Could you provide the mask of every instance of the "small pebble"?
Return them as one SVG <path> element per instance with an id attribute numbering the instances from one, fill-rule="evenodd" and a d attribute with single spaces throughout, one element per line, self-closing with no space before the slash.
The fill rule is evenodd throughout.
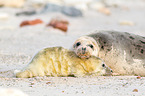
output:
<path id="1" fill-rule="evenodd" d="M 120 21 L 119 24 L 122 25 L 134 26 L 136 24 L 134 22 L 130 21 Z"/>
<path id="2" fill-rule="evenodd" d="M 48 82 L 45 84 L 50 84 L 52 82 Z"/>
<path id="3" fill-rule="evenodd" d="M 139 76 L 137 76 L 137 79 L 141 79 L 141 77 Z"/>
<path id="4" fill-rule="evenodd" d="M 138 89 L 134 89 L 133 92 L 138 92 Z"/>
<path id="5" fill-rule="evenodd" d="M 32 83 L 29 85 L 34 85 L 36 83 Z"/>
<path id="6" fill-rule="evenodd" d="M 103 8 L 99 8 L 98 11 L 106 15 L 110 15 L 111 13 L 109 9 L 105 7 L 101 7 Z"/>

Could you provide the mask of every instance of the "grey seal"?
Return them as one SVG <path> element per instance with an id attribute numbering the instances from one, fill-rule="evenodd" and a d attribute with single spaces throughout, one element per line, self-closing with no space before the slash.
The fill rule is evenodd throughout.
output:
<path id="1" fill-rule="evenodd" d="M 113 71 L 113 72 L 118 74 L 119 75 L 136 75 L 145 76 L 145 37 L 141 36 L 126 32 L 108 31 L 95 31 L 94 33 L 84 36 L 82 36 L 76 40 L 73 46 L 73 49 L 76 54 L 77 55 L 81 58 L 88 58 L 93 55 L 98 57 L 104 60 L 104 61 Z"/>

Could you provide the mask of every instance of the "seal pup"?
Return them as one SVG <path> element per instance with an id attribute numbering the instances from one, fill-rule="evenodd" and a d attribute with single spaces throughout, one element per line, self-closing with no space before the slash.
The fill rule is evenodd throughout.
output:
<path id="1" fill-rule="evenodd" d="M 82 59 L 77 56 L 73 51 L 70 51 L 64 48 L 60 47 L 52 47 L 50 48 L 46 48 L 37 53 L 29 64 L 22 70 L 17 70 L 14 72 L 17 78 L 26 78 L 38 76 L 52 76 L 56 77 L 61 76 L 73 76 L 71 75 L 78 77 L 88 76 L 90 75 L 94 76 L 105 75 L 111 75 L 111 69 L 105 64 L 104 63 L 100 58 L 93 56 L 87 59 Z"/>
<path id="2" fill-rule="evenodd" d="M 84 36 L 81 37 L 76 40 L 73 46 L 73 49 L 77 56 L 78 56 L 81 58 L 87 58 L 93 55 L 93 56 L 97 56 L 102 59 L 103 59 L 106 64 L 113 70 L 113 72 L 118 74 L 119 75 L 136 75 L 145 76 L 145 37 L 125 32 L 109 31 L 95 31 L 97 32 Z"/>

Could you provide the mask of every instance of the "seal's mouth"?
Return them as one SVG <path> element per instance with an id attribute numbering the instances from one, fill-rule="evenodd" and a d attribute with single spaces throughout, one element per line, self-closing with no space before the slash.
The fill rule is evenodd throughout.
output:
<path id="1" fill-rule="evenodd" d="M 82 55 L 78 56 L 83 59 L 86 59 L 90 57 L 91 56 Z"/>
<path id="2" fill-rule="evenodd" d="M 88 58 L 91 56 L 91 51 L 90 51 L 86 48 L 84 47 L 83 49 L 82 47 L 80 48 L 75 52 L 77 56 L 83 59 Z"/>

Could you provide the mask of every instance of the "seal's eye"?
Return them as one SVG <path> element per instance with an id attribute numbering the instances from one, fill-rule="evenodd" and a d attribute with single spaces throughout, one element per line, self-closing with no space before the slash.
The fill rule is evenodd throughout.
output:
<path id="1" fill-rule="evenodd" d="M 94 48 L 92 44 L 88 45 L 89 47 L 93 49 Z"/>
<path id="2" fill-rule="evenodd" d="M 81 45 L 81 43 L 79 42 L 77 42 L 76 45 L 77 46 Z"/>
<path id="3" fill-rule="evenodd" d="M 102 67 L 105 67 L 105 64 L 102 64 Z"/>
<path id="4" fill-rule="evenodd" d="M 113 73 L 112 69 L 111 72 Z"/>

